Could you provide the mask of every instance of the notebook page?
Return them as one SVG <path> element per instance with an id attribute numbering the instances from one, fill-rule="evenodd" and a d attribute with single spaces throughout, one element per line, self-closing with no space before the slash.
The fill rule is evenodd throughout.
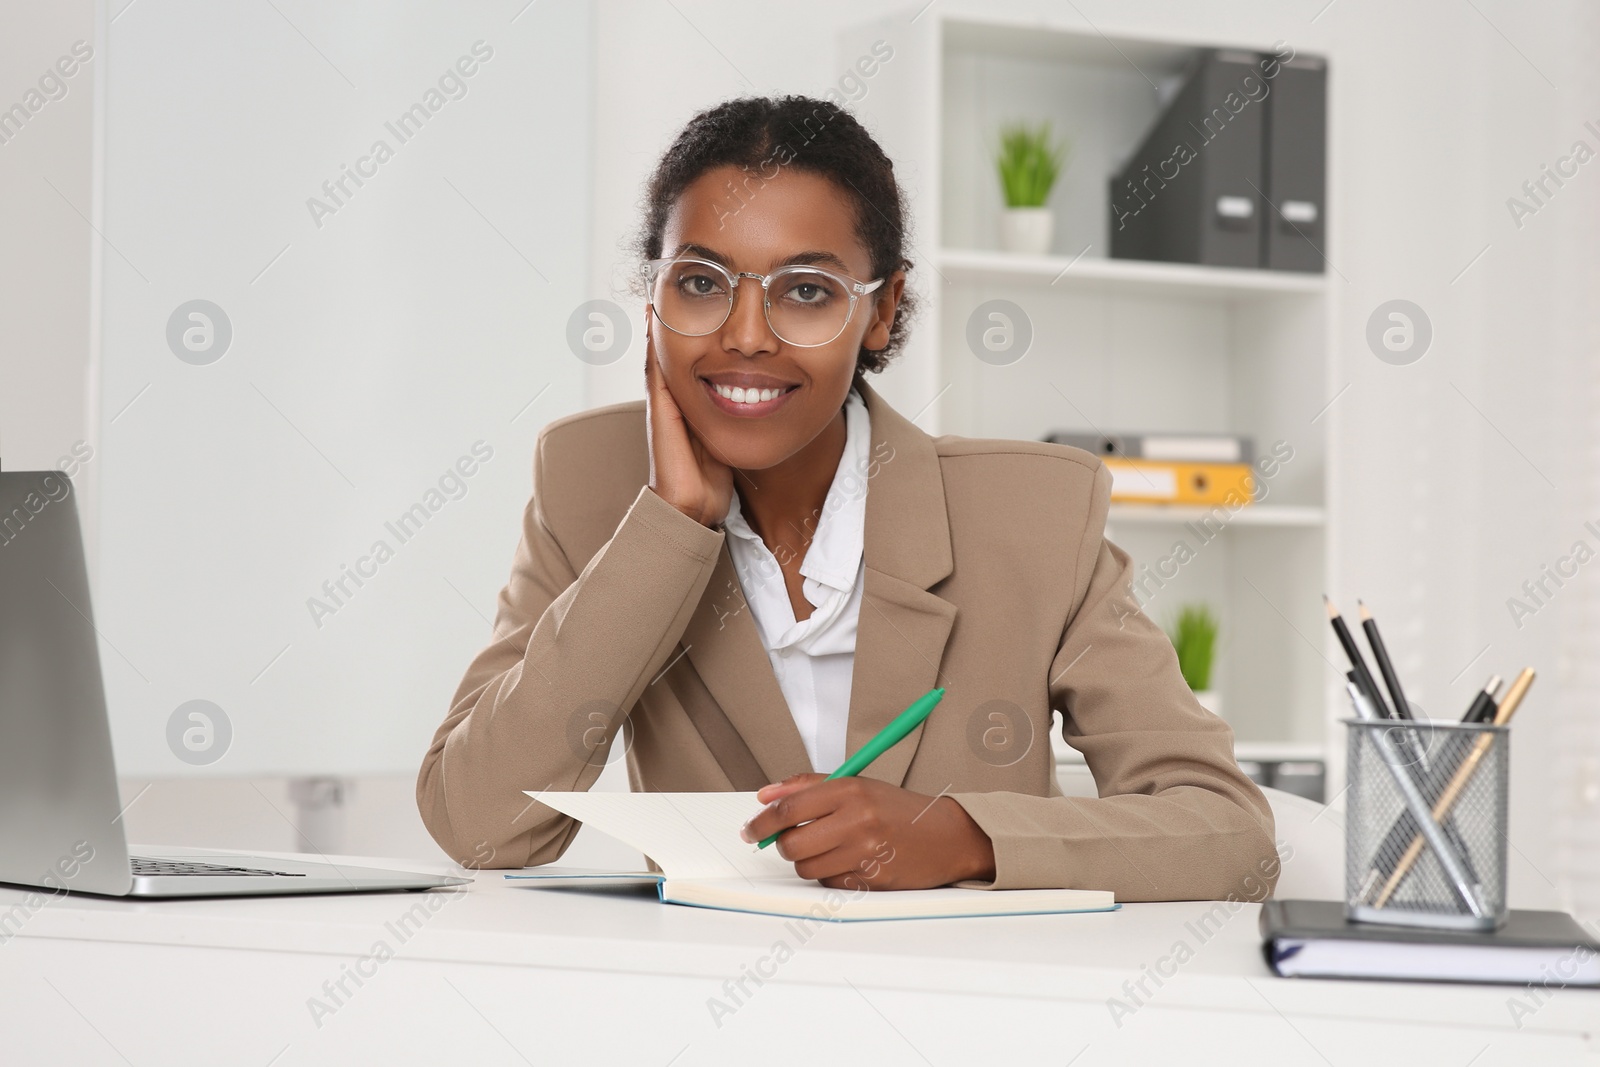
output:
<path id="1" fill-rule="evenodd" d="M 800 883 L 791 863 L 777 854 L 775 845 L 763 850 L 739 838 L 740 827 L 764 806 L 753 792 L 593 792 L 525 791 L 530 797 L 635 848 L 654 860 L 669 878 L 781 879 Z"/>
<path id="2" fill-rule="evenodd" d="M 1112 910 L 1116 907 L 1113 894 L 1105 891 L 1060 889 L 1028 889 L 993 891 L 950 887 L 904 890 L 830 889 L 813 882 L 793 878 L 740 880 L 668 880 L 661 896 L 667 901 L 836 921 L 882 918 L 948 917 L 967 915 L 1048 914 Z"/>

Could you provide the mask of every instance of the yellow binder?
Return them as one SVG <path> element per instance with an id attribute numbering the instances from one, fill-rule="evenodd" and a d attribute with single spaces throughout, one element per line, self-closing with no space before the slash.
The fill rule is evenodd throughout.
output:
<path id="1" fill-rule="evenodd" d="M 1228 504 L 1236 506 L 1251 503 L 1255 497 L 1252 465 L 1243 463 L 1192 463 L 1113 458 L 1102 458 L 1112 475 L 1112 500 L 1116 502 L 1183 504 Z"/>

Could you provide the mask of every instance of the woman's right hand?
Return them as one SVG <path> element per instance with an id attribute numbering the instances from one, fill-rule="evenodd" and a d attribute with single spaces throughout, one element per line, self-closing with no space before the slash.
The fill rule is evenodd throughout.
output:
<path id="1" fill-rule="evenodd" d="M 657 362 L 647 320 L 646 385 L 647 443 L 649 458 L 649 487 L 660 497 L 691 518 L 711 528 L 722 522 L 730 510 L 733 487 L 732 469 L 713 455 L 684 418 L 666 383 L 666 376 Z"/>

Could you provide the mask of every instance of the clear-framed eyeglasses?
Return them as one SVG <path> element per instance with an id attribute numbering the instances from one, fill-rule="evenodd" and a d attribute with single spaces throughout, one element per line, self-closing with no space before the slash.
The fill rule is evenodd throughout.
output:
<path id="1" fill-rule="evenodd" d="M 760 281 L 766 319 L 774 334 L 787 344 L 799 347 L 817 347 L 830 343 L 843 333 L 861 297 L 879 288 L 885 279 L 863 282 L 837 272 L 806 265 L 789 265 L 765 275 L 747 271 L 733 272 L 715 262 L 693 257 L 670 257 L 649 260 L 642 266 L 655 316 L 668 329 L 685 336 L 704 336 L 719 330 L 731 315 L 737 287 L 745 277 Z"/>

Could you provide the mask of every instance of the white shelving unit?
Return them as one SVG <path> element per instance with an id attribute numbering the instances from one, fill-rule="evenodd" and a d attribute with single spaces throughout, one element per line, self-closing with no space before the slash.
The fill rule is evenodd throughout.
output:
<path id="1" fill-rule="evenodd" d="M 840 60 L 848 68 L 882 41 L 894 49 L 852 108 L 885 147 L 911 200 L 912 282 L 924 305 L 902 362 L 884 376 L 882 391 L 930 432 L 1038 440 L 1057 429 L 1098 432 L 1235 432 L 1254 437 L 1258 457 L 1278 446 L 1292 451 L 1261 499 L 1217 524 L 1206 507 L 1114 505 L 1108 533 L 1141 567 L 1134 589 L 1150 615 L 1165 624 L 1181 604 L 1204 600 L 1222 617 L 1215 683 L 1240 743 L 1255 758 L 1328 758 L 1331 784 L 1341 769 L 1328 744 L 1340 717 L 1337 658 L 1319 598 L 1334 586 L 1329 545 L 1336 519 L 1329 496 L 1328 398 L 1335 395 L 1332 291 L 1324 275 L 1109 259 L 1108 180 L 1152 124 L 1197 48 L 1214 44 L 1272 52 L 1268 41 L 1172 41 L 1073 24 L 1073 19 L 1014 22 L 931 7 L 860 25 L 842 36 Z M 1003 203 L 992 160 L 1002 123 L 1045 120 L 1070 142 L 1068 161 L 1050 197 L 1057 225 L 1050 255 L 1020 256 L 999 252 L 998 221 Z M 969 325 L 982 304 L 1007 300 L 1020 307 L 1033 336 L 1026 354 L 1005 366 L 983 361 L 968 346 Z"/>
<path id="2" fill-rule="evenodd" d="M 1107 524 L 1119 526 L 1126 524 L 1148 525 L 1201 523 L 1211 517 L 1214 509 L 1198 505 L 1159 505 L 1113 504 Z M 1325 509 L 1315 506 L 1258 504 L 1240 509 L 1228 520 L 1230 525 L 1256 526 L 1319 527 L 1325 522 Z"/>
<path id="3" fill-rule="evenodd" d="M 1324 275 L 1214 267 L 1187 264 L 1110 259 L 1092 256 L 1086 251 L 1070 256 L 1032 256 L 973 249 L 943 249 L 940 254 L 941 275 L 949 282 L 1056 286 L 1065 291 L 1143 296 L 1237 298 L 1260 294 L 1291 293 L 1319 295 L 1327 289 Z"/>

